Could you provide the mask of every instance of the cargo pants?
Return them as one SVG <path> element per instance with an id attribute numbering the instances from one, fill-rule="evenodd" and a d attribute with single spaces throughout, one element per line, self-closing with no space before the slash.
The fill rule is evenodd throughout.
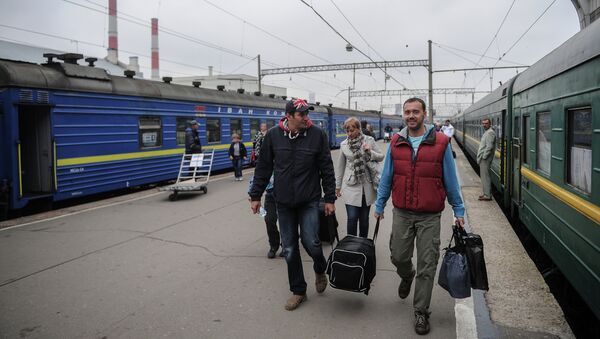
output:
<path id="1" fill-rule="evenodd" d="M 480 168 L 480 178 L 482 183 L 483 193 L 487 198 L 492 198 L 491 188 L 491 184 L 490 169 L 491 165 L 494 155 L 490 155 L 489 159 L 482 159 L 479 164 Z"/>
<path id="2" fill-rule="evenodd" d="M 441 213 L 420 213 L 394 208 L 393 212 L 392 231 L 390 240 L 391 260 L 397 270 L 398 275 L 403 279 L 410 279 L 414 268 L 412 261 L 415 239 L 416 237 L 417 259 L 416 275 L 413 282 L 414 290 L 413 306 L 415 310 L 428 314 L 440 250 L 440 223 Z"/>

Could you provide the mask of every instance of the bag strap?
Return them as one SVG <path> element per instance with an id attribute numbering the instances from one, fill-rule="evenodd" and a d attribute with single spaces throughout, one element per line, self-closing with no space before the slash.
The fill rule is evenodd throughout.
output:
<path id="1" fill-rule="evenodd" d="M 327 217 L 328 230 L 330 237 L 330 239 L 332 239 L 331 244 L 333 248 L 334 241 L 333 239 L 334 239 L 339 243 L 339 237 L 335 224 L 335 213 Z M 336 235 L 332 238 L 333 237 L 331 236 Z"/>
<path id="2" fill-rule="evenodd" d="M 373 240 L 374 244 L 375 243 L 377 238 L 378 233 L 380 224 L 380 219 L 377 219 L 374 235 Z"/>

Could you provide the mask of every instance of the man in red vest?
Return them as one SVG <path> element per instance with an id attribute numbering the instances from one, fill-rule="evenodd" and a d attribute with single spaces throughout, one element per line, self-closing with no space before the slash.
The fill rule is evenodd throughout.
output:
<path id="1" fill-rule="evenodd" d="M 383 219 L 385 205 L 391 194 L 394 207 L 390 244 L 391 260 L 396 267 L 401 280 L 398 290 L 399 297 L 403 299 L 409 295 L 413 279 L 416 277 L 413 305 L 415 312 L 415 332 L 421 335 L 430 332 L 429 317 L 429 308 L 439 255 L 440 239 L 440 217 L 445 205 L 446 196 L 453 208 L 456 224 L 463 228 L 465 208 L 461 196 L 451 147 L 447 136 L 435 129 L 433 125 L 428 125 L 424 123 L 427 114 L 425 102 L 418 98 L 410 98 L 403 105 L 403 116 L 406 127 L 392 137 L 378 189 L 378 196 L 376 202 L 375 219 Z M 417 267 L 415 271 L 412 261 L 415 238 L 417 250 Z"/>

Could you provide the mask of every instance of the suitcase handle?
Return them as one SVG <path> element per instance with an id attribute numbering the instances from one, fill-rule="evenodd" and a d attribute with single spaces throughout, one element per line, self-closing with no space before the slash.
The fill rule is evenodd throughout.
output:
<path id="1" fill-rule="evenodd" d="M 376 224 L 373 240 L 374 244 L 376 241 L 376 239 L 378 234 L 380 223 L 380 219 L 377 219 Z"/>

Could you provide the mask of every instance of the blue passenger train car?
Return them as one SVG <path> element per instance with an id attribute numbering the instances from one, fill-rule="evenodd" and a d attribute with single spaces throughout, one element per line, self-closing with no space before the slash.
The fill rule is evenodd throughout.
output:
<path id="1" fill-rule="evenodd" d="M 285 97 L 267 96 L 171 84 L 168 78 L 161 82 L 135 79 L 129 71 L 124 77 L 110 75 L 102 68 L 78 65 L 78 54 L 66 54 L 59 57 L 66 62 L 53 61 L 53 54 L 46 64 L 37 64 L 0 59 L 0 149 L 2 156 L 0 167 L 0 208 L 13 210 L 22 208 L 35 199 L 57 201 L 173 179 L 177 177 L 181 156 L 184 150 L 185 132 L 190 120 L 195 119 L 200 123 L 200 139 L 204 150 L 216 149 L 213 170 L 232 168 L 227 153 L 233 132 L 238 134 L 249 148 L 262 122 L 271 128 L 285 115 Z M 331 147 L 337 147 L 346 136 L 342 126 L 344 119 L 354 116 L 371 124 L 377 136 L 381 137 L 381 116 L 376 112 L 364 112 L 329 106 L 316 105 L 310 116 L 314 123 L 328 134 Z"/>

